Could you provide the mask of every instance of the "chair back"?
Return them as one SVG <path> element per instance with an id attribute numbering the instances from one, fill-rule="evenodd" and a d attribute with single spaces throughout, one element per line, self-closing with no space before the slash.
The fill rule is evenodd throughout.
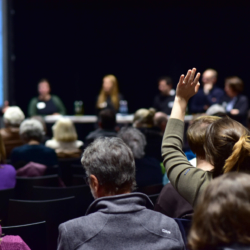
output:
<path id="1" fill-rule="evenodd" d="M 140 192 L 148 195 L 159 194 L 161 191 L 163 187 L 162 183 L 154 185 L 149 186 L 141 187 L 139 187 L 137 188 L 136 192 Z"/>
<path id="2" fill-rule="evenodd" d="M 148 196 L 154 205 L 155 205 L 160 194 L 158 193 L 159 194 L 148 195 Z"/>
<path id="3" fill-rule="evenodd" d="M 23 240 L 29 247 L 31 249 L 41 250 L 45 250 L 46 248 L 46 223 L 44 220 L 43 222 L 33 223 L 34 224 L 29 224 L 14 226 L 2 227 L 2 231 L 3 235 L 1 236 L 10 235 L 16 235 L 20 236 Z"/>
<path id="4" fill-rule="evenodd" d="M 8 189 L 0 190 L 0 222 L 1 220 L 0 224 L 3 226 L 6 225 L 7 220 L 8 208 L 9 199 L 14 198 L 14 188 L 10 188 L 12 189 Z"/>
<path id="5" fill-rule="evenodd" d="M 32 187 L 35 186 L 58 186 L 58 175 L 47 175 L 49 176 L 30 177 L 16 177 L 15 196 L 16 199 L 25 199 L 27 200 L 32 199 Z"/>
<path id="6" fill-rule="evenodd" d="M 88 185 L 82 185 L 80 186 L 74 186 L 62 188 L 58 187 L 33 187 L 33 199 L 36 200 L 43 200 L 56 199 L 68 197 L 73 196 L 75 197 L 75 204 L 74 208 L 76 213 L 76 217 L 84 216 L 89 206 L 94 200 L 94 199 L 91 193 L 90 188 Z"/>
<path id="7" fill-rule="evenodd" d="M 72 178 L 72 184 L 73 186 L 86 185 L 86 183 L 84 179 L 86 177 L 83 175 L 73 175 Z"/>
<path id="8" fill-rule="evenodd" d="M 55 250 L 57 246 L 58 230 L 58 226 L 62 223 L 74 218 L 75 218 L 74 207 L 75 197 L 70 197 L 66 198 L 53 200 L 30 201 L 24 200 L 9 200 L 8 221 L 8 225 L 13 226 L 34 223 L 42 221 L 46 221 L 46 234 L 47 250 Z"/>

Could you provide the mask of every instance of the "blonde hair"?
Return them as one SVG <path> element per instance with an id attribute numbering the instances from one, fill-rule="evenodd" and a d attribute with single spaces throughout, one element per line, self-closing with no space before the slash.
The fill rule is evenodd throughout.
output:
<path id="1" fill-rule="evenodd" d="M 137 110 L 134 116 L 133 122 L 133 126 L 136 127 L 153 127 L 154 125 L 154 121 L 155 109 L 151 108 L 149 109 L 141 109 Z"/>
<path id="2" fill-rule="evenodd" d="M 8 124 L 12 126 L 19 126 L 25 118 L 24 114 L 21 109 L 17 106 L 12 106 L 8 108 L 4 114 L 3 119 L 5 124 Z"/>
<path id="3" fill-rule="evenodd" d="M 103 77 L 103 81 L 105 78 L 109 78 L 113 85 L 112 87 L 111 94 L 111 100 L 116 110 L 120 109 L 119 108 L 119 91 L 117 78 L 113 75 L 107 75 Z M 107 96 L 105 92 L 104 91 L 103 86 L 99 94 L 96 106 L 98 107 L 96 108 L 102 108 L 101 104 L 107 101 Z"/>
<path id="4" fill-rule="evenodd" d="M 0 133 L 0 164 L 4 164 L 6 159 L 6 152 L 4 144 L 2 138 L 1 134 Z"/>
<path id="5" fill-rule="evenodd" d="M 53 132 L 53 139 L 63 142 L 72 142 L 77 140 L 77 135 L 75 127 L 71 120 L 66 118 L 65 118 L 58 120 L 53 126 L 52 128 Z"/>

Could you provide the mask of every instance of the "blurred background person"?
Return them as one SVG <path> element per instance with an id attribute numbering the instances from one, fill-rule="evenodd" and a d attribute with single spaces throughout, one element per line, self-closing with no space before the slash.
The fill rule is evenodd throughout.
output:
<path id="1" fill-rule="evenodd" d="M 48 167 L 52 167 L 58 164 L 57 156 L 54 150 L 45 146 L 41 144 L 43 138 L 44 132 L 42 124 L 38 121 L 34 119 L 26 119 L 21 123 L 20 128 L 20 136 L 23 141 L 26 144 L 24 145 L 13 149 L 10 157 L 12 165 L 17 169 L 22 167 L 31 162 L 38 163 L 42 164 Z"/>
<path id="2" fill-rule="evenodd" d="M 154 125 L 157 129 L 158 127 L 161 132 L 163 136 L 163 134 L 164 134 L 168 119 L 167 115 L 165 113 L 161 112 L 156 112 L 154 116 Z"/>
<path id="3" fill-rule="evenodd" d="M 153 107 L 157 110 L 155 111 L 160 111 L 165 113 L 168 115 L 170 115 L 173 105 L 175 96 L 175 92 L 173 88 L 173 82 L 171 78 L 167 76 L 163 77 L 161 77 L 158 81 L 158 88 L 160 92 L 154 99 Z"/>
<path id="4" fill-rule="evenodd" d="M 145 135 L 147 144 L 145 148 L 145 155 L 148 156 L 152 157 L 156 159 L 161 162 L 162 162 L 161 150 L 162 138 L 163 137 L 161 131 L 159 131 L 159 129 L 154 126 L 154 123 L 155 109 L 152 108 L 148 109 L 141 109 L 137 110 L 135 114 L 134 113 L 133 126 L 134 127 L 138 129 Z"/>
<path id="5" fill-rule="evenodd" d="M 16 106 L 12 106 L 7 108 L 5 112 L 3 118 L 5 128 L 0 129 L 0 133 L 2 137 L 3 142 L 5 146 L 6 154 L 6 156 L 8 159 L 13 148 L 20 146 L 24 144 L 20 137 L 19 132 L 19 127 L 21 123 L 25 118 L 24 114 L 20 108 Z"/>
<path id="6" fill-rule="evenodd" d="M 120 94 L 118 84 L 117 78 L 113 75 L 107 75 L 105 76 L 104 76 L 101 90 L 97 99 L 96 107 L 99 111 L 107 108 L 113 110 L 114 112 L 118 112 L 119 110 L 120 105 L 120 101 L 123 100 L 123 96 Z"/>
<path id="7" fill-rule="evenodd" d="M 41 116 L 34 116 L 29 119 L 34 119 L 39 121 L 42 125 L 44 130 L 44 134 L 43 138 L 41 142 L 43 144 L 45 144 L 46 141 L 52 138 L 50 136 L 49 137 L 47 133 L 48 131 L 46 123 L 43 117 Z"/>
<path id="8" fill-rule="evenodd" d="M 110 109 L 103 109 L 105 110 L 100 111 L 98 119 L 98 128 L 87 135 L 87 136 L 85 140 L 85 147 L 88 145 L 96 139 L 100 137 L 115 137 L 117 136 L 116 125 L 116 115 L 114 111 Z"/>
<path id="9" fill-rule="evenodd" d="M 64 119 L 59 119 L 52 128 L 53 134 L 53 138 L 45 143 L 45 146 L 54 149 L 58 157 L 63 158 L 76 158 L 81 156 L 82 152 L 81 148 L 82 148 L 83 144 L 84 143 L 76 138 L 78 138 L 77 133 L 75 127 L 73 123 L 70 119 L 62 118 Z"/>
<path id="10" fill-rule="evenodd" d="M 146 144 L 146 139 L 145 137 L 138 129 L 130 127 L 122 127 L 118 134 L 118 137 L 122 139 L 125 143 L 131 150 L 134 156 L 136 169 L 136 182 L 138 187 L 147 186 L 158 184 L 162 183 L 162 179 L 163 175 L 161 169 L 160 162 L 157 160 L 153 158 L 146 156 L 144 151 Z"/>
<path id="11" fill-rule="evenodd" d="M 226 109 L 226 113 L 232 118 L 246 126 L 247 126 L 247 121 L 249 102 L 247 96 L 240 94 L 243 92 L 244 86 L 243 80 L 236 76 L 232 76 L 225 79 L 225 92 L 226 94 L 223 100 L 222 104 L 225 109 Z"/>
<path id="12" fill-rule="evenodd" d="M 213 179 L 199 197 L 192 220 L 192 226 L 188 236 L 189 249 L 194 250 L 245 250 L 250 249 L 250 239 L 249 235 L 250 229 L 250 175 L 245 173 L 240 173 L 232 172 Z"/>
<path id="13" fill-rule="evenodd" d="M 1 134 L 0 135 L 0 190 L 12 188 L 14 188 L 16 183 L 16 172 L 15 168 L 11 165 L 5 163 L 6 158 L 6 154 L 4 145 Z"/>
<path id="14" fill-rule="evenodd" d="M 210 106 L 214 104 L 221 103 L 224 95 L 224 91 L 221 89 L 215 86 L 215 85 L 217 81 L 218 74 L 216 70 L 212 69 L 208 69 L 203 72 L 202 77 L 203 88 L 200 88 L 197 94 L 193 97 L 189 106 L 189 113 L 204 113 Z"/>
<path id="15" fill-rule="evenodd" d="M 66 114 L 66 110 L 63 103 L 59 97 L 55 95 L 51 95 L 50 92 L 51 92 L 51 88 L 50 84 L 47 79 L 41 79 L 38 84 L 38 97 L 35 97 L 30 101 L 28 109 L 28 116 L 32 116 L 41 115 L 43 116 L 48 115 L 57 115 L 59 114 L 64 115 Z"/>

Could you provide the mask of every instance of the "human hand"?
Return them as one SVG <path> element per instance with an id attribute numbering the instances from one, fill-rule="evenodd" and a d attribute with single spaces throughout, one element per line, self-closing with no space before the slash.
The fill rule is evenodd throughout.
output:
<path id="1" fill-rule="evenodd" d="M 237 109 L 233 109 L 229 112 L 233 115 L 238 115 L 239 114 L 239 110 Z"/>
<path id="2" fill-rule="evenodd" d="M 179 82 L 176 89 L 176 97 L 181 100 L 183 100 L 187 103 L 190 98 L 197 93 L 199 89 L 200 83 L 199 84 L 200 73 L 197 73 L 196 77 L 195 78 L 196 68 L 191 69 L 193 70 L 188 70 L 188 71 L 186 75 L 187 76 L 181 75 Z"/>
<path id="3" fill-rule="evenodd" d="M 203 90 L 206 95 L 209 94 L 209 93 L 213 87 L 213 83 L 206 83 L 205 85 L 204 83 Z"/>
<path id="4" fill-rule="evenodd" d="M 4 105 L 2 109 L 2 113 L 5 113 L 6 111 L 9 107 L 9 101 L 6 100 L 4 103 Z"/>

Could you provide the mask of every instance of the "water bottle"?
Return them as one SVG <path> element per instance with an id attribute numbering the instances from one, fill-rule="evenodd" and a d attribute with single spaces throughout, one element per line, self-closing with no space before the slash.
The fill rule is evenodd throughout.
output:
<path id="1" fill-rule="evenodd" d="M 74 104 L 75 115 L 80 116 L 84 114 L 83 103 L 82 101 L 75 101 Z"/>
<path id="2" fill-rule="evenodd" d="M 122 115 L 127 115 L 128 113 L 128 108 L 127 101 L 125 100 L 121 100 L 119 104 L 120 104 L 119 109 L 119 113 Z"/>

